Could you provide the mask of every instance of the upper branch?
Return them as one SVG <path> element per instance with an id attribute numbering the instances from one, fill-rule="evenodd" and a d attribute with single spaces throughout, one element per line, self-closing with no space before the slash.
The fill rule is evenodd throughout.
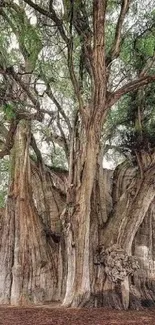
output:
<path id="1" fill-rule="evenodd" d="M 99 47 L 104 47 L 105 45 L 105 17 L 106 11 L 107 1 L 98 0 L 94 0 L 93 3 L 93 28 L 94 34 L 93 32 L 94 38 L 94 49 L 96 49 Z"/>
<path id="2" fill-rule="evenodd" d="M 106 75 L 105 54 L 105 18 L 107 1 L 99 0 L 94 0 L 93 3 L 93 29 L 94 33 L 93 34 L 94 38 L 93 55 L 93 100 L 94 111 L 98 111 L 99 107 L 104 107 L 105 98 L 106 92 Z"/>
<path id="3" fill-rule="evenodd" d="M 91 61 L 92 51 L 91 44 L 92 36 L 93 34 L 89 23 L 88 16 L 85 3 L 81 0 L 79 2 L 79 3 L 78 7 L 75 8 L 74 13 L 73 20 L 73 24 L 77 32 L 80 37 L 81 42 L 81 46 L 83 49 L 84 50 L 83 63 L 87 71 L 90 75 L 92 75 L 91 66 Z"/>
<path id="4" fill-rule="evenodd" d="M 117 23 L 115 33 L 115 37 L 114 41 L 109 58 L 107 60 L 108 65 L 112 60 L 119 56 L 120 51 L 120 47 L 122 39 L 121 36 L 122 28 L 124 21 L 125 18 L 129 8 L 131 1 L 132 0 L 123 0 L 122 2 L 120 14 Z"/>
<path id="5" fill-rule="evenodd" d="M 32 1 L 30 0 L 24 0 L 25 4 L 26 3 L 38 12 L 43 15 L 53 20 L 55 23 L 59 31 L 62 38 L 67 45 L 69 41 L 69 40 L 66 34 L 63 26 L 63 22 L 56 14 L 54 8 L 53 10 L 52 2 L 50 6 L 50 11 L 47 10 L 41 7 Z"/>
<path id="6" fill-rule="evenodd" d="M 1 66 L 0 73 L 6 75 L 4 74 L 11 75 L 12 77 L 23 90 L 28 97 L 31 101 L 33 103 L 34 107 L 38 112 L 39 114 L 40 112 L 40 117 L 41 119 L 40 105 L 39 101 L 37 99 L 30 90 L 28 86 L 21 80 L 21 77 L 19 77 L 18 73 L 16 73 L 13 67 L 9 67 L 5 69 L 4 70 Z"/>
<path id="7" fill-rule="evenodd" d="M 25 4 L 26 3 L 33 8 L 38 12 L 43 15 L 49 18 L 54 21 L 62 38 L 66 44 L 67 45 L 68 53 L 68 67 L 70 75 L 70 76 L 74 90 L 76 96 L 79 104 L 79 107 L 82 113 L 83 102 L 82 97 L 80 93 L 80 86 L 75 73 L 73 61 L 73 42 L 72 37 L 68 38 L 65 32 L 63 22 L 57 15 L 53 7 L 53 4 L 51 0 L 50 5 L 50 9 L 49 11 L 37 5 L 37 4 L 30 0 L 24 0 Z"/>
<path id="8" fill-rule="evenodd" d="M 80 84 L 78 81 L 75 71 L 74 67 L 73 58 L 73 51 L 72 40 L 68 46 L 68 67 L 70 76 L 74 91 L 75 94 L 79 104 L 79 108 L 83 116 L 83 108 L 84 104 L 83 103 L 83 99 L 81 95 Z"/>

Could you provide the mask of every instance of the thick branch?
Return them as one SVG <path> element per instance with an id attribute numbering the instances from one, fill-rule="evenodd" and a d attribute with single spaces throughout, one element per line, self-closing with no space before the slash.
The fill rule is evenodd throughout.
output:
<path id="1" fill-rule="evenodd" d="M 149 84 L 150 83 L 155 82 L 155 75 L 153 76 L 147 76 L 145 75 L 136 80 L 130 82 L 125 85 L 112 94 L 109 94 L 107 102 L 107 108 L 112 106 L 114 104 L 124 95 L 132 91 L 134 91 L 141 87 L 141 86 L 145 86 Z"/>
<path id="2" fill-rule="evenodd" d="M 93 95 L 93 101 L 94 113 L 97 112 L 103 108 L 101 107 L 105 108 L 104 107 L 106 92 L 106 75 L 105 54 L 105 18 L 107 1 L 99 0 L 94 0 L 93 3 L 93 21 L 94 37 L 93 58 L 93 79 L 94 84 Z"/>
<path id="3" fill-rule="evenodd" d="M 94 38 L 94 51 L 101 47 L 102 49 L 103 50 L 105 46 L 105 18 L 107 1 L 98 0 L 94 0 L 93 3 L 93 26 L 94 34 L 93 32 Z"/>
<path id="4" fill-rule="evenodd" d="M 114 59 L 119 56 L 120 50 L 121 40 L 121 34 L 124 20 L 128 11 L 131 0 L 123 0 L 122 2 L 120 14 L 118 19 L 116 27 L 115 36 L 114 42 L 112 47 L 110 57 L 107 61 L 108 61 L 108 64 Z"/>
<path id="5" fill-rule="evenodd" d="M 85 4 L 82 0 L 80 0 L 79 3 L 78 7 L 75 8 L 74 13 L 73 20 L 73 24 L 77 32 L 80 37 L 81 41 L 81 47 L 83 48 L 84 54 L 83 59 L 83 63 L 87 71 L 92 76 L 91 65 L 92 50 L 91 45 L 92 35 L 93 35 L 92 31 L 90 27 L 87 13 L 86 9 Z"/>

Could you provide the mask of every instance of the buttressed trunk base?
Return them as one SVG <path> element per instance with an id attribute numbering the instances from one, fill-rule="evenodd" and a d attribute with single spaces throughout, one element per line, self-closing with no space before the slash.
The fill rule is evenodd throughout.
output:
<path id="1" fill-rule="evenodd" d="M 22 304 L 44 303 L 50 301 L 56 297 L 58 283 L 57 266 L 57 262 L 58 258 L 55 253 L 56 249 L 53 242 L 53 246 L 48 241 L 34 203 L 31 182 L 31 172 L 29 155 L 30 135 L 30 128 L 28 122 L 21 121 L 18 126 L 15 138 L 14 146 L 12 152 L 12 166 L 10 184 L 6 206 L 2 232 L 0 262 L 0 303 L 17 305 Z"/>

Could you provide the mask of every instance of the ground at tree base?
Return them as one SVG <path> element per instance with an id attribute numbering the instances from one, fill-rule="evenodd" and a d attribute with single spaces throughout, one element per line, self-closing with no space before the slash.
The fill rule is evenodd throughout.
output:
<path id="1" fill-rule="evenodd" d="M 0 325 L 114 325 L 131 325 L 129 324 L 137 325 L 155 325 L 155 309 L 146 309 L 142 311 L 123 311 L 109 310 L 101 308 L 97 308 L 87 309 L 86 308 L 80 309 L 68 309 L 62 308 L 40 307 L 33 307 L 29 308 L 25 307 L 8 307 L 0 306 Z"/>

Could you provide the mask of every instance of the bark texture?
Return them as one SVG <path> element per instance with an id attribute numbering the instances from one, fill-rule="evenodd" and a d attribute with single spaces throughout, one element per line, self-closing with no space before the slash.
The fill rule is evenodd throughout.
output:
<path id="1" fill-rule="evenodd" d="M 110 213 L 106 222 L 99 230 L 99 244 L 95 264 L 99 266 L 96 267 L 96 282 L 94 286 L 96 298 L 96 305 L 113 307 L 118 308 L 139 308 L 146 304 L 152 304 L 154 299 L 154 291 L 153 274 L 154 270 L 153 263 L 153 241 L 154 236 L 153 232 L 154 198 L 154 168 L 148 168 L 142 179 L 138 169 L 129 166 L 125 163 L 117 168 L 113 175 L 111 191 L 112 204 Z M 111 181 L 111 176 L 109 173 L 109 184 Z"/>
<path id="2" fill-rule="evenodd" d="M 11 304 L 40 303 L 46 302 L 58 298 L 58 268 L 59 250 L 58 243 L 55 243 L 50 233 L 43 224 L 50 226 L 48 218 L 48 212 L 44 219 L 44 224 L 42 219 L 43 215 L 38 214 L 44 212 L 41 207 L 39 212 L 34 199 L 32 184 L 35 185 L 37 189 L 41 191 L 39 181 L 32 182 L 33 175 L 29 157 L 30 135 L 30 128 L 28 122 L 21 121 L 18 126 L 15 138 L 12 154 L 12 166 L 10 184 L 6 206 L 4 219 L 2 225 L 1 251 L 0 258 L 0 303 Z M 51 197 L 51 204 L 54 210 L 53 196 Z M 44 196 L 47 200 L 47 192 Z M 40 194 L 40 200 L 43 200 Z"/>

